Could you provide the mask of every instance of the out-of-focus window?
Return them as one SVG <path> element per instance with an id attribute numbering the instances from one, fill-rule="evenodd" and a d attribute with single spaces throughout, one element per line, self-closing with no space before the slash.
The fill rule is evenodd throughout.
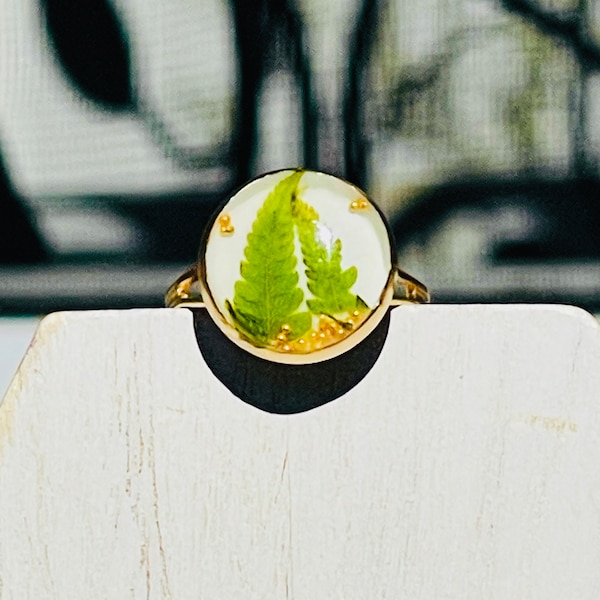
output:
<path id="1" fill-rule="evenodd" d="M 574 302 L 592 307 L 599 305 L 600 279 L 600 215 L 598 173 L 600 142 L 598 125 L 600 50 L 598 43 L 598 13 L 595 2 L 508 0 L 494 2 L 429 0 L 425 2 L 382 2 L 367 8 L 356 52 L 350 121 L 358 124 L 350 150 L 351 176 L 364 182 L 394 220 L 396 235 L 403 262 L 430 282 L 443 300 L 518 300 Z"/>
<path id="2" fill-rule="evenodd" d="M 260 172 L 297 165 L 326 170 L 349 179 L 364 188 L 384 210 L 394 228 L 402 266 L 429 284 L 438 301 L 562 301 L 597 309 L 600 305 L 600 211 L 598 169 L 600 138 L 600 11 L 593 1 L 557 0 L 243 0 L 77 0 L 4 0 L 0 12 L 0 311 L 32 313 L 68 308 L 161 305 L 163 291 L 184 266 L 194 261 L 203 226 L 213 210 L 233 189 Z"/>

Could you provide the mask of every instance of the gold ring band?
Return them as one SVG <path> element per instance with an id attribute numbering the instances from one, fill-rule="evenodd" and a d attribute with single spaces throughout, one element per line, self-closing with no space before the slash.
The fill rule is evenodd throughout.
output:
<path id="1" fill-rule="evenodd" d="M 165 296 L 165 306 L 169 308 L 179 307 L 184 308 L 205 308 L 200 287 L 199 263 L 190 267 L 171 284 Z M 396 267 L 393 275 L 394 293 L 390 304 L 393 306 L 408 303 L 430 303 L 430 293 L 425 285 L 407 273 Z"/>

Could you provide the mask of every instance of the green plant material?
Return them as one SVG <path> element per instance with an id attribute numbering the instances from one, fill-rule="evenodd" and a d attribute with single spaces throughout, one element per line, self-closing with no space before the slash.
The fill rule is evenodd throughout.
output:
<path id="1" fill-rule="evenodd" d="M 241 260 L 240 269 L 241 279 L 235 283 L 233 302 L 226 301 L 226 307 L 239 331 L 252 342 L 264 346 L 274 341 L 286 325 L 286 339 L 293 340 L 303 335 L 312 326 L 312 318 L 309 312 L 297 312 L 304 298 L 304 293 L 298 285 L 297 259 L 295 253 L 295 235 L 292 202 L 303 171 L 296 171 L 278 183 L 258 211 L 244 251 L 245 260 Z"/>
<path id="2" fill-rule="evenodd" d="M 319 315 L 323 314 L 333 316 L 358 310 L 362 311 L 368 308 L 362 299 L 350 291 L 357 279 L 358 271 L 354 265 L 343 271 L 341 266 L 342 256 L 342 244 L 340 238 L 333 241 L 329 248 L 319 237 L 319 216 L 314 208 L 296 196 L 293 202 L 293 214 L 297 225 L 307 280 L 307 285 L 314 298 L 307 300 L 307 306 L 313 314 Z"/>

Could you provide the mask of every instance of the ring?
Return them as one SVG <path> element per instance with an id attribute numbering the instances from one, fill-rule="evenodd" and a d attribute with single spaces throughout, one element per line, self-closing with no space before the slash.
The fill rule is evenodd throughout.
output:
<path id="1" fill-rule="evenodd" d="M 320 362 L 338 356 L 366 338 L 382 320 L 388 308 L 405 303 L 427 303 L 431 299 L 426 286 L 396 266 L 396 253 L 391 232 L 382 213 L 366 194 L 353 185 L 332 175 L 310 170 L 288 169 L 262 175 L 245 185 L 224 203 L 209 222 L 202 239 L 198 261 L 171 284 L 165 296 L 166 307 L 205 308 L 222 332 L 236 344 L 256 356 L 280 363 L 305 364 Z"/>

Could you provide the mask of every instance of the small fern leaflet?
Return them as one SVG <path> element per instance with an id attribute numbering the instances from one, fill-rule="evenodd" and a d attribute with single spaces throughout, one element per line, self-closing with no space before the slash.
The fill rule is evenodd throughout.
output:
<path id="1" fill-rule="evenodd" d="M 367 308 L 364 302 L 355 294 L 350 291 L 357 279 L 358 272 L 355 266 L 342 271 L 342 244 L 339 238 L 330 243 L 325 239 L 332 236 L 319 221 L 319 215 L 313 207 L 296 197 L 293 203 L 293 213 L 299 236 L 307 280 L 307 285 L 314 298 L 307 300 L 307 305 L 313 314 L 337 315 Z"/>

